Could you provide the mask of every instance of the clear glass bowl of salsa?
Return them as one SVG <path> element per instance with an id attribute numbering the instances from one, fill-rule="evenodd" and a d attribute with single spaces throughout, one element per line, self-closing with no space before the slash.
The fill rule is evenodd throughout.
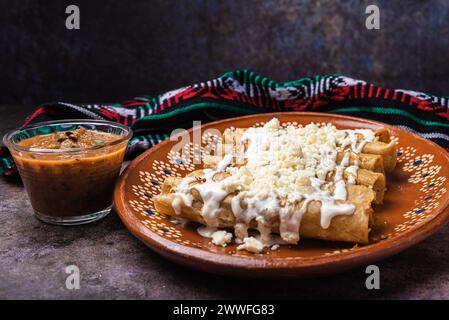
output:
<path id="1" fill-rule="evenodd" d="M 120 172 L 128 142 L 132 135 L 131 129 L 123 125 L 108 121 L 96 120 L 63 120 L 57 121 L 43 122 L 11 131 L 4 136 L 3 141 L 10 151 L 13 157 L 27 192 L 36 217 L 44 222 L 61 225 L 74 225 L 92 222 L 100 219 L 109 213 L 113 204 L 113 189 Z"/>

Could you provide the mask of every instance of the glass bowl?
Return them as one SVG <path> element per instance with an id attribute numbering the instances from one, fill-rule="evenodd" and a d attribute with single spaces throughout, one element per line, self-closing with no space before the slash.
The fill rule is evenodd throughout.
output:
<path id="1" fill-rule="evenodd" d="M 100 219 L 108 214 L 112 207 L 113 188 L 120 172 L 128 142 L 132 135 L 131 129 L 123 125 L 114 122 L 99 120 L 62 120 L 37 123 L 23 128 L 12 130 L 3 137 L 3 141 L 10 151 L 13 157 L 27 192 L 36 217 L 45 222 L 60 225 L 74 225 L 92 222 Z M 118 136 L 116 140 L 100 145 L 91 146 L 84 148 L 61 149 L 31 148 L 20 144 L 25 140 L 42 135 L 75 130 L 80 128 L 113 134 Z"/>

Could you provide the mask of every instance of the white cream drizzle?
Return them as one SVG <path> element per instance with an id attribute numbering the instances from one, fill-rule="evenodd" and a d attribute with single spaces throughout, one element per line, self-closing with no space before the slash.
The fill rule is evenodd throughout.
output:
<path id="1" fill-rule="evenodd" d="M 356 129 L 354 130 L 345 130 L 343 131 L 347 133 L 350 140 L 351 146 L 352 151 L 357 154 L 362 153 L 360 152 L 364 149 L 363 148 L 367 142 L 371 142 L 373 141 L 375 136 L 373 131 L 368 129 Z M 360 141 L 357 136 L 357 134 L 361 134 L 363 136 L 363 140 Z M 357 142 L 359 142 L 358 146 Z"/>
<path id="2" fill-rule="evenodd" d="M 347 183 L 350 184 L 354 184 L 356 183 L 356 179 L 358 172 L 358 165 L 352 165 L 345 168 L 345 173 L 347 173 Z"/>
<path id="3" fill-rule="evenodd" d="M 218 216 L 220 208 L 220 205 L 223 200 L 229 193 L 222 189 L 219 182 L 214 181 L 213 176 L 218 172 L 211 169 L 205 169 L 203 172 L 204 183 L 195 184 L 191 188 L 198 191 L 203 201 L 202 216 L 208 226 L 217 227 L 218 225 Z"/>
<path id="4" fill-rule="evenodd" d="M 197 233 L 201 235 L 203 237 L 208 238 L 212 238 L 213 235 L 218 229 L 214 227 L 204 226 L 199 226 L 197 229 Z"/>
<path id="5" fill-rule="evenodd" d="M 321 228 L 329 228 L 333 217 L 340 215 L 352 215 L 356 209 L 353 204 L 335 202 L 347 200 L 347 192 L 346 183 L 354 184 L 359 165 L 356 161 L 350 166 L 350 153 L 359 154 L 366 143 L 374 140 L 374 131 L 362 129 L 352 130 L 337 130 L 333 125 L 318 126 L 312 123 L 304 127 L 289 126 L 285 128 L 281 127 L 278 119 L 274 118 L 262 127 L 248 129 L 242 137 L 241 143 L 247 142 L 247 148 L 243 155 L 246 162 L 243 166 L 233 166 L 234 154 L 227 154 L 217 165 L 215 170 L 205 169 L 202 176 L 203 183 L 190 185 L 196 179 L 191 177 L 184 178 L 178 187 L 172 205 L 176 213 L 180 213 L 182 200 L 186 205 L 191 205 L 193 200 L 190 190 L 195 189 L 203 199 L 202 216 L 209 229 L 199 227 L 198 232 L 204 236 L 210 236 L 217 229 L 221 201 L 231 193 L 236 194 L 231 201 L 231 209 L 236 219 L 235 231 L 236 243 L 248 237 L 248 229 L 251 222 L 256 221 L 261 241 L 266 244 L 270 243 L 271 226 L 267 223 L 273 215 L 280 215 L 280 237 L 288 243 L 296 243 L 299 239 L 299 230 L 302 218 L 310 202 L 317 201 L 321 202 L 320 217 Z M 214 181 L 214 175 L 220 172 L 227 172 L 229 176 L 219 181 Z M 337 165 L 337 155 L 344 151 L 343 159 Z M 333 179 L 327 182 L 328 174 L 333 172 Z"/>

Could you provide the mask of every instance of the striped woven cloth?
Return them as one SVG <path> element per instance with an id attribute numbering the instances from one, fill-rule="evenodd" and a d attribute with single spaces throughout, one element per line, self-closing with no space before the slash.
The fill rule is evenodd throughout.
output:
<path id="1" fill-rule="evenodd" d="M 449 151 L 449 97 L 439 97 L 414 91 L 385 88 L 337 74 L 310 77 L 284 83 L 278 83 L 247 70 L 239 70 L 225 74 L 216 79 L 167 92 L 158 96 L 142 96 L 121 103 L 107 104 L 76 104 L 61 102 L 50 103 L 42 105 L 24 122 L 23 126 L 43 120 L 71 118 L 88 118 L 112 120 L 132 127 L 135 133 L 129 144 L 127 156 L 131 158 L 160 142 L 168 138 L 173 129 L 191 127 L 193 119 L 207 122 L 229 117 L 257 113 L 287 111 L 309 111 L 338 113 L 382 121 L 416 133 L 437 143 Z M 0 174 L 13 176 L 16 172 L 16 168 L 8 151 L 3 147 L 0 152 Z"/>

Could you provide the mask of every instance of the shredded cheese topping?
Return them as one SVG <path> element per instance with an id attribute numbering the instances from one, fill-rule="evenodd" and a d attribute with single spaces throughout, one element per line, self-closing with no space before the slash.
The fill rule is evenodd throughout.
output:
<path id="1" fill-rule="evenodd" d="M 177 188 L 177 196 L 172 204 L 175 212 L 180 210 L 180 200 L 187 205 L 192 205 L 191 189 L 195 189 L 200 194 L 203 201 L 202 215 L 208 227 L 218 227 L 218 216 L 220 212 L 220 205 L 224 198 L 230 194 L 235 194 L 231 201 L 232 211 L 236 219 L 235 237 L 255 243 L 252 239 L 248 240 L 248 229 L 251 222 L 256 223 L 260 234 L 259 241 L 266 246 L 270 245 L 271 222 L 273 216 L 279 215 L 281 239 L 289 243 L 297 243 L 299 239 L 299 229 L 302 217 L 311 201 L 321 201 L 321 227 L 325 229 L 329 227 L 334 216 L 341 215 L 353 215 L 356 206 L 349 203 L 339 203 L 339 200 L 347 200 L 347 184 L 354 184 L 357 176 L 358 166 L 357 161 L 351 161 L 353 154 L 359 154 L 366 143 L 374 140 L 374 132 L 370 130 L 339 130 L 331 124 L 319 125 L 312 123 L 302 127 L 290 126 L 283 128 L 276 117 L 262 127 L 249 128 L 242 137 L 240 142 L 246 146 L 243 155 L 227 154 L 217 166 L 215 170 L 204 169 L 203 183 L 190 185 L 194 178 L 186 177 Z M 226 177 L 218 182 L 213 179 L 218 172 L 226 172 Z M 260 245 L 251 245 L 251 252 L 262 250 Z M 238 163 L 237 156 L 243 158 L 243 162 Z M 247 246 L 243 245 L 239 248 L 243 249 Z"/>

